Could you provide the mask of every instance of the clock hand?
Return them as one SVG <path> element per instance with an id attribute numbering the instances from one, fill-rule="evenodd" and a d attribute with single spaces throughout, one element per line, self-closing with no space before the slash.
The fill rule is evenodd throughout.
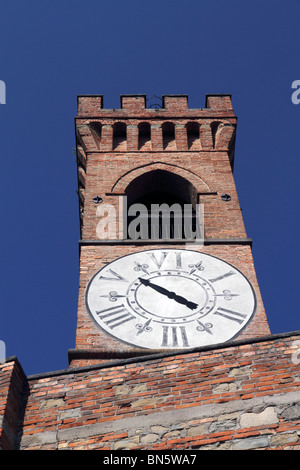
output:
<path id="1" fill-rule="evenodd" d="M 191 309 L 195 309 L 199 306 L 195 303 L 189 301 L 183 297 L 178 295 L 174 292 L 172 292 L 162 287 L 152 283 L 148 280 L 140 278 L 139 279 L 140 281 L 143 285 L 148 286 L 160 293 L 167 296 L 169 298 L 175 300 L 175 301 L 184 305 Z"/>
<path id="2" fill-rule="evenodd" d="M 172 295 L 175 295 L 175 293 L 173 293 L 162 287 L 152 283 L 148 280 L 141 278 L 139 278 L 140 281 L 143 285 L 148 286 L 160 293 L 169 297 L 170 298 L 172 298 Z"/>
<path id="3" fill-rule="evenodd" d="M 170 298 L 172 298 L 179 303 L 183 304 L 192 310 L 197 308 L 198 306 L 199 305 L 193 302 L 189 301 L 183 297 L 176 294 L 172 297 Z M 172 293 L 170 294 L 174 294 L 175 293 Z"/>

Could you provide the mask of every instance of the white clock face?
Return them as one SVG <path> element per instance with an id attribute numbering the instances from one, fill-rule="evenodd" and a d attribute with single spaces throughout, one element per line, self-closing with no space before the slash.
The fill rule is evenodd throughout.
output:
<path id="1" fill-rule="evenodd" d="M 175 249 L 156 249 L 139 252 L 116 259 L 100 270 L 90 281 L 86 294 L 86 303 L 89 311 L 98 325 L 109 334 L 125 342 L 142 348 L 159 349 L 183 349 L 221 343 L 231 340 L 243 329 L 253 316 L 256 306 L 256 299 L 252 286 L 244 275 L 233 266 L 213 256 L 196 251 Z"/>

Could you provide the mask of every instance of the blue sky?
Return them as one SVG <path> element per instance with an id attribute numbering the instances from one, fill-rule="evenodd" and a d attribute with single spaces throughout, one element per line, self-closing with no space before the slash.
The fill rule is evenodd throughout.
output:
<path id="1" fill-rule="evenodd" d="M 187 0 L 117 1 L 75 0 L 2 0 L 0 11 L 0 79 L 6 83 L 6 105 L 0 105 L 1 203 L 0 339 L 6 342 L 7 356 L 16 355 L 27 374 L 68 368 L 67 351 L 75 346 L 75 335 L 79 272 L 78 242 L 79 232 L 74 126 L 78 94 L 103 94 L 105 108 L 119 108 L 121 94 L 144 94 L 148 96 L 168 94 L 189 94 L 189 107 L 204 107 L 206 93 L 230 93 L 238 120 L 234 174 L 248 236 L 253 238 L 253 252 L 257 274 L 272 333 L 300 330 L 298 299 L 299 289 L 299 234 L 300 106 L 291 103 L 292 81 L 300 79 L 299 34 L 300 0 L 258 0 L 243 2 L 239 0 Z"/>

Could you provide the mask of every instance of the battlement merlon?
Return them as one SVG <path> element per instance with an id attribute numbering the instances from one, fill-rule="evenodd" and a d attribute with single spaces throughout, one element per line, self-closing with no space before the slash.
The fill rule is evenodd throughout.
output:
<path id="1" fill-rule="evenodd" d="M 103 95 L 80 95 L 77 97 L 78 109 L 78 118 L 82 118 L 117 117 L 122 118 L 133 117 L 149 119 L 155 116 L 160 116 L 163 118 L 173 117 L 200 118 L 235 118 L 234 112 L 231 99 L 231 94 L 206 94 L 205 108 L 188 108 L 188 95 L 183 94 L 169 95 L 163 95 L 161 101 L 161 107 L 152 108 L 147 106 L 147 99 L 146 95 L 142 94 L 131 95 L 127 94 L 120 95 L 120 109 L 107 109 L 103 108 Z"/>

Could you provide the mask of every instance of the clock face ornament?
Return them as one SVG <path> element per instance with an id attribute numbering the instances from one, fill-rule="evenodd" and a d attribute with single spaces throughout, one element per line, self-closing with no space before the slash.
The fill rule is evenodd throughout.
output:
<path id="1" fill-rule="evenodd" d="M 256 298 L 251 284 L 241 272 L 231 265 L 213 256 L 196 251 L 175 249 L 153 249 L 132 254 L 119 258 L 105 266 L 93 277 L 88 286 L 86 294 L 86 302 L 88 309 L 98 326 L 114 337 L 137 347 L 155 349 L 184 349 L 226 342 L 236 337 L 251 319 L 256 307 Z"/>

